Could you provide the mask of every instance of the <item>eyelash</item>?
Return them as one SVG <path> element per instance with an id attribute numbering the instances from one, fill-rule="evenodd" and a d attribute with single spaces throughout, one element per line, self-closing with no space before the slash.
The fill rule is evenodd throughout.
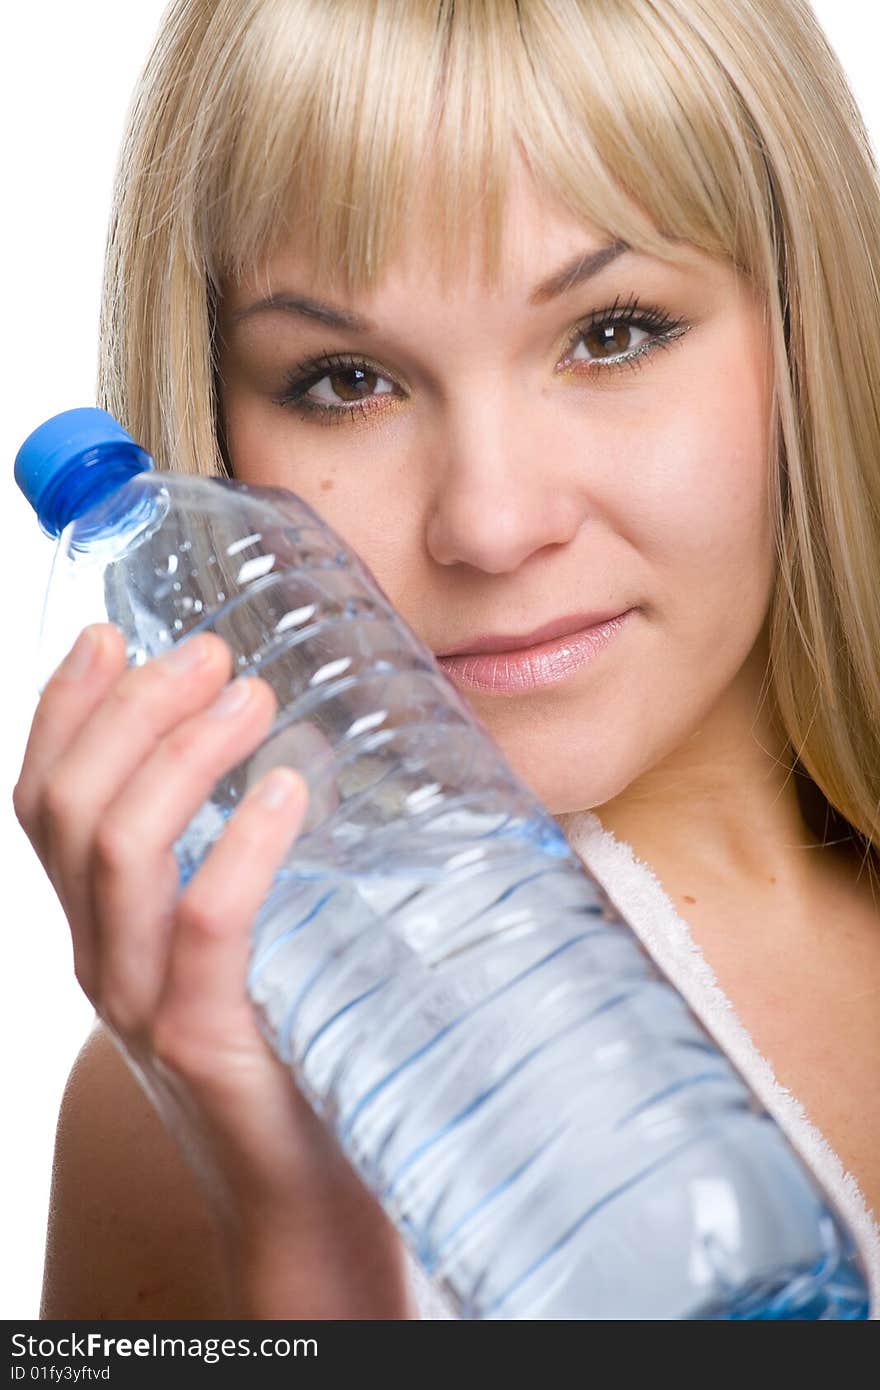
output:
<path id="1" fill-rule="evenodd" d="M 587 374 L 594 376 L 629 368 L 637 371 L 643 364 L 643 359 L 657 348 L 667 349 L 674 340 L 681 338 L 690 326 L 684 319 L 671 317 L 659 308 L 651 305 L 642 306 L 635 296 L 621 306 L 618 297 L 611 306 L 594 311 L 577 325 L 566 347 L 566 356 L 575 349 L 581 337 L 596 329 L 623 323 L 653 333 L 653 339 L 614 359 L 593 361 L 587 368 Z M 329 352 L 307 358 L 294 366 L 287 375 L 282 392 L 272 398 L 276 403 L 320 424 L 337 424 L 354 416 L 367 417 L 377 408 L 367 401 L 337 407 L 308 400 L 305 393 L 326 377 L 349 370 L 361 370 L 393 383 L 393 379 L 378 366 L 363 359 Z"/>

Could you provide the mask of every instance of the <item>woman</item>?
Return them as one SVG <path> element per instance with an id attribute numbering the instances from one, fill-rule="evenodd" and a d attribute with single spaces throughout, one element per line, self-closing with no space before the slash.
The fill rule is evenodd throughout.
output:
<path id="1" fill-rule="evenodd" d="M 880 618 L 873 585 L 880 551 L 880 327 L 880 185 L 863 126 L 835 57 L 802 0 L 420 0 L 236 0 L 176 0 L 146 68 L 123 151 L 107 257 L 99 399 L 165 466 L 292 488 L 349 540 L 578 848 L 633 848 L 678 930 L 677 909 L 777 1085 L 800 1099 L 853 1199 L 869 1257 L 880 1234 L 880 1099 L 872 1082 L 880 1040 L 880 912 L 875 897 L 880 814 Z M 274 696 L 261 680 L 231 683 L 229 651 L 212 635 L 183 652 L 126 672 L 122 635 L 106 624 L 86 632 L 40 699 L 16 792 L 16 809 L 72 924 L 77 976 L 98 1018 L 71 1075 L 60 1114 L 42 1317 L 413 1317 L 420 1313 L 402 1241 L 261 1040 L 244 988 L 250 922 L 306 811 L 303 779 L 288 775 L 287 797 L 247 800 L 180 898 L 171 844 L 218 777 L 258 745 L 272 724 Z M 542 637 L 626 613 L 594 660 L 576 668 L 559 642 L 511 655 Z M 473 656 L 488 635 L 496 660 Z"/>

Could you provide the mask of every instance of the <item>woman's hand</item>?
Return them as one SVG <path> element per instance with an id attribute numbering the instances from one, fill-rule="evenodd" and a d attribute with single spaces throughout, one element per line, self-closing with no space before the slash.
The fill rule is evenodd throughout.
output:
<path id="1" fill-rule="evenodd" d="M 274 1317 L 409 1317 L 403 1244 L 391 1223 L 262 1037 L 245 987 L 252 921 L 305 817 L 308 795 L 305 779 L 291 769 L 270 773 L 247 795 L 182 893 L 173 845 L 219 779 L 263 742 L 277 705 L 271 686 L 256 677 L 232 680 L 230 648 L 215 634 L 198 634 L 141 667 L 126 668 L 124 636 L 113 624 L 88 627 L 45 688 L 37 707 L 13 800 L 17 816 L 51 880 L 71 927 L 76 978 L 182 1149 L 208 1201 L 229 1256 L 230 1275 L 245 1305 L 236 1315 Z"/>

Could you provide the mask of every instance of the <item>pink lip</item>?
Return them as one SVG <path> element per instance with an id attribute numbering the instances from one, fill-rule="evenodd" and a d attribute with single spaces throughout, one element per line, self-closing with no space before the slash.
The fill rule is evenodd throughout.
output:
<path id="1" fill-rule="evenodd" d="M 477 653 L 472 652 L 436 657 L 441 669 L 458 684 L 477 690 L 514 694 L 560 682 L 598 656 L 637 611 L 633 608 L 622 613 L 549 640 L 518 650 L 505 650 Z"/>
<path id="2" fill-rule="evenodd" d="M 556 619 L 526 634 L 511 635 L 505 634 L 495 634 L 469 639 L 443 653 L 442 657 L 502 652 L 507 653 L 517 652 L 565 635 L 573 634 L 601 624 L 620 614 L 620 610 L 577 613 Z"/>

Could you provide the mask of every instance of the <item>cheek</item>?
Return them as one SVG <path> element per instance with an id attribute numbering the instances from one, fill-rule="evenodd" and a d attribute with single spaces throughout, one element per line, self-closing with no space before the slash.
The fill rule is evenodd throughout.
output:
<path id="1" fill-rule="evenodd" d="M 251 400 L 244 393 L 241 398 L 233 391 L 227 394 L 224 409 L 224 419 L 227 447 L 236 478 L 253 485 L 285 487 L 306 497 L 302 484 L 306 474 L 305 459 L 292 447 L 290 423 L 283 409 L 274 403 Z M 316 486 L 319 479 L 315 469 L 314 476 Z"/>
<path id="2" fill-rule="evenodd" d="M 247 400 L 238 406 L 233 397 L 227 400 L 225 414 L 227 446 L 236 478 L 254 486 L 282 487 L 303 499 L 364 562 L 393 604 L 404 612 L 401 596 L 419 592 L 425 588 L 415 553 L 416 522 L 407 511 L 406 470 L 402 461 L 399 478 L 390 477 L 378 487 L 372 470 L 357 468 L 356 447 L 341 441 L 335 454 L 332 439 L 312 444 L 306 431 L 293 432 L 288 415 L 277 406 L 271 409 Z M 394 499 L 394 524 L 389 526 L 389 497 Z M 393 472 L 394 458 L 386 453 L 386 466 Z M 332 436 L 334 428 L 326 426 L 326 434 Z"/>
<path id="3" fill-rule="evenodd" d="M 224 418 L 227 446 L 235 477 L 251 485 L 285 488 L 299 496 L 318 512 L 330 526 L 352 543 L 351 529 L 355 518 L 363 515 L 363 499 L 352 496 L 351 476 L 339 470 L 326 446 L 314 449 L 304 431 L 294 434 L 289 418 L 280 407 L 263 403 L 237 402 L 234 394 L 227 400 Z"/>
<path id="4" fill-rule="evenodd" d="M 647 568 L 654 600 L 663 619 L 681 621 L 694 631 L 737 615 L 737 626 L 747 629 L 760 624 L 769 596 L 774 567 L 769 502 L 769 404 L 751 357 L 744 355 L 745 366 L 731 373 L 728 356 L 715 372 L 710 367 L 677 398 L 673 394 L 644 437 L 638 471 L 640 481 L 626 529 Z"/>

